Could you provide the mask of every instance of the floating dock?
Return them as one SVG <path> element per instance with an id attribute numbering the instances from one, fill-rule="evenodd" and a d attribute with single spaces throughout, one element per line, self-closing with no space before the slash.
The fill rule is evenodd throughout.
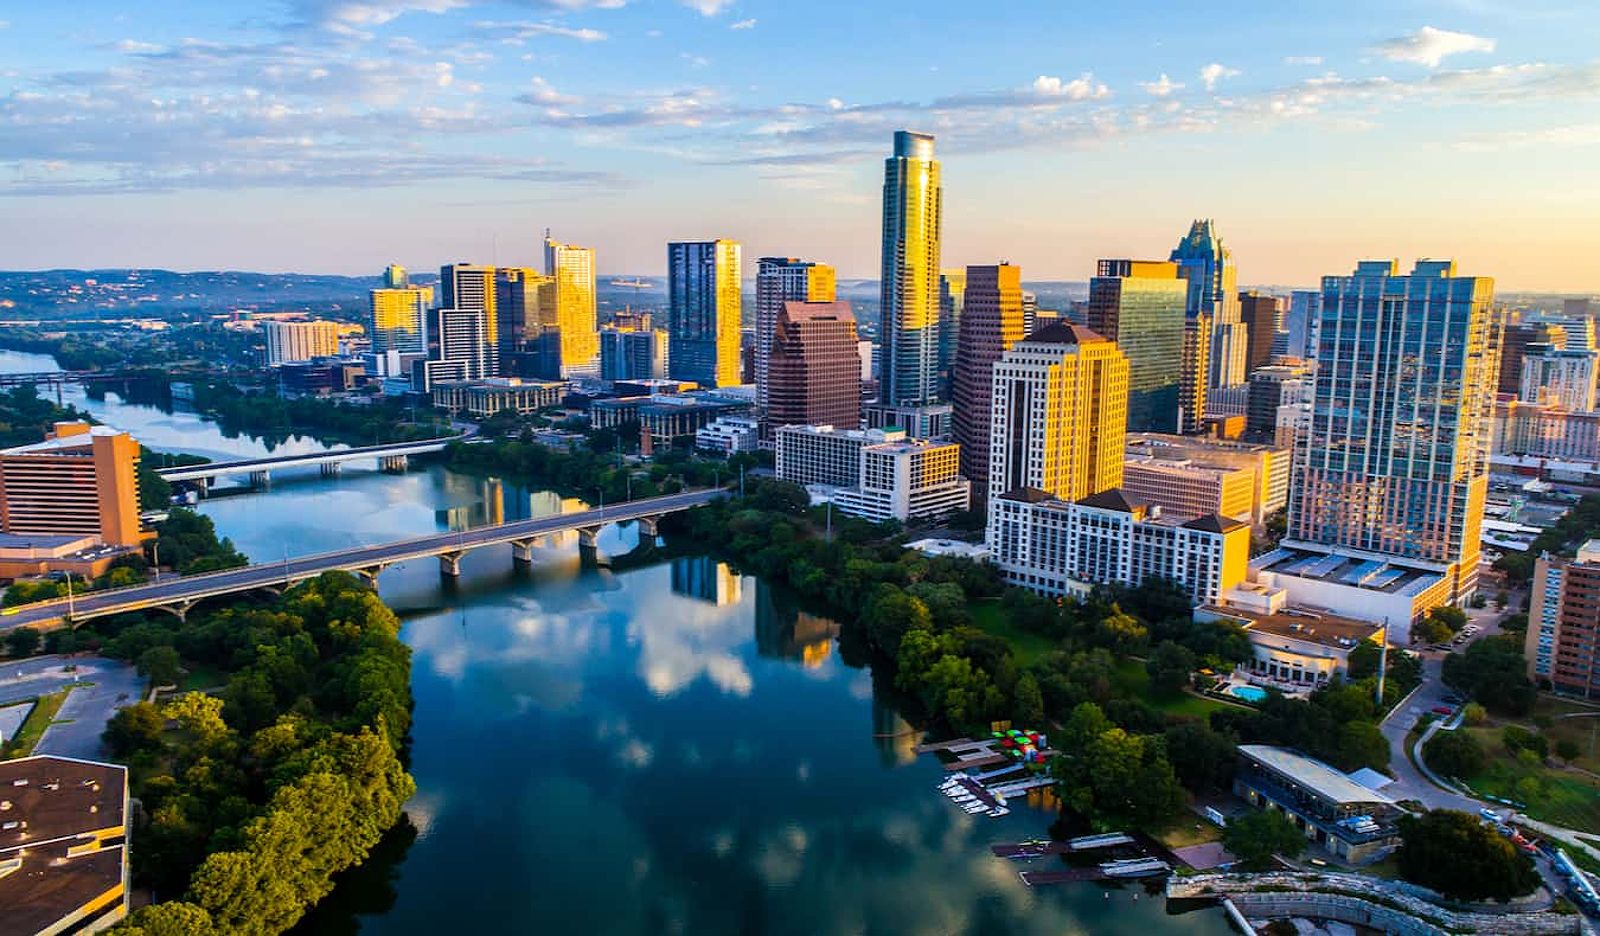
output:
<path id="1" fill-rule="evenodd" d="M 1076 852 L 1118 846 L 1135 844 L 1136 840 L 1132 837 L 1123 833 L 1109 833 L 1105 834 L 1079 837 L 1069 840 L 1067 844 L 1070 850 Z"/>
<path id="2" fill-rule="evenodd" d="M 1023 871 L 1019 873 L 1021 880 L 1029 886 L 1040 886 L 1097 880 L 1103 877 L 1098 868 L 1068 868 L 1054 871 Z"/>
<path id="3" fill-rule="evenodd" d="M 1137 878 L 1155 876 L 1170 873 L 1173 868 L 1159 858 L 1147 857 L 1143 858 L 1122 860 L 1102 863 L 1098 870 L 1108 878 Z"/>
<path id="4" fill-rule="evenodd" d="M 1002 858 L 1023 860 L 1052 855 L 1066 854 L 1069 850 L 1068 844 L 1064 842 L 1053 841 L 1048 843 L 1038 844 L 1023 843 L 1001 844 L 991 844 L 991 850 L 994 855 Z"/>

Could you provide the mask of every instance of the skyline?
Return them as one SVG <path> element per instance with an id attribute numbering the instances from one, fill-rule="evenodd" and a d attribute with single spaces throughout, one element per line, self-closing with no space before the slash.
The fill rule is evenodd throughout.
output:
<path id="1" fill-rule="evenodd" d="M 664 275 L 664 242 L 725 237 L 743 242 L 747 268 L 761 255 L 800 256 L 835 265 L 842 279 L 873 279 L 878 263 L 880 162 L 896 128 L 936 135 L 945 191 L 943 267 L 1011 260 L 1029 280 L 1088 280 L 1099 257 L 1163 258 L 1193 218 L 1213 218 L 1239 264 L 1239 285 L 1311 286 L 1365 258 L 1449 257 L 1504 291 L 1600 292 L 1589 221 L 1600 207 L 1600 187 L 1582 170 L 1600 139 L 1600 121 L 1583 121 L 1579 109 L 1600 96 L 1600 61 L 1584 57 L 1600 35 L 1600 12 L 1567 3 L 1440 0 L 1288 10 L 1237 0 L 1198 10 L 1175 5 L 1096 16 L 1088 5 L 1017 4 L 998 17 L 949 3 L 922 19 L 823 0 L 799 10 L 757 0 L 524 0 L 297 0 L 223 9 L 157 2 L 130 16 L 116 3 L 90 3 L 71 25 L 41 9 L 7 10 L 0 32 L 0 161 L 11 181 L 0 192 L 12 221 L 0 242 L 6 268 L 151 266 L 366 274 L 393 260 L 421 270 L 456 261 L 535 265 L 544 227 L 596 248 L 598 272 Z M 773 61 L 804 48 L 798 67 L 773 70 Z"/>

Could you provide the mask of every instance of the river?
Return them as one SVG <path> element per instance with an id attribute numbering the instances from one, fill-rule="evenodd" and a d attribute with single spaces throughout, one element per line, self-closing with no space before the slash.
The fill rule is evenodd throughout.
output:
<path id="1" fill-rule="evenodd" d="M 383 934 L 542 933 L 829 934 L 833 933 L 1216 934 L 1231 932 L 1217 910 L 1174 915 L 1144 889 L 1073 885 L 1029 889 L 1017 878 L 1018 865 L 990 856 L 988 844 L 1046 835 L 1052 811 L 1022 806 L 1003 819 L 971 818 L 935 792 L 942 772 L 931 756 L 915 757 L 908 727 L 875 693 L 871 674 L 840 659 L 835 622 L 805 612 L 777 590 L 709 559 L 678 559 L 619 573 L 582 566 L 571 540 L 547 547 L 530 570 L 515 572 L 508 551 L 481 550 L 466 557 L 460 583 L 443 582 L 433 561 L 395 566 L 380 578 L 380 593 L 404 620 L 403 638 L 414 649 L 413 688 L 416 704 L 411 766 L 419 791 L 406 808 L 417 838 L 335 894 L 340 899 L 301 931 Z M 353 465 L 336 479 L 309 472 L 277 476 L 269 492 L 214 498 L 201 504 L 221 532 L 257 561 L 576 507 L 556 496 L 433 467 L 396 477 Z M 74 386 L 64 398 L 157 449 L 233 458 L 265 453 L 259 441 L 227 438 L 198 416 L 87 398 Z M 0 373 L 55 369 L 51 359 L 0 351 Z M 605 530 L 599 551 L 618 556 L 637 543 L 633 528 Z M 312 440 L 290 440 L 291 450 L 317 448 Z"/>

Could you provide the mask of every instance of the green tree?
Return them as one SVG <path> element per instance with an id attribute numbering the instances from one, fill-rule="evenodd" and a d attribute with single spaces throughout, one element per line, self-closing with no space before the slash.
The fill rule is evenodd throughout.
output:
<path id="1" fill-rule="evenodd" d="M 1481 772 L 1486 765 L 1486 753 L 1473 736 L 1466 731 L 1440 731 L 1426 746 L 1424 752 L 1428 765 L 1445 776 L 1461 778 L 1470 778 Z"/>
<path id="2" fill-rule="evenodd" d="M 140 675 L 150 680 L 151 684 L 157 686 L 176 685 L 182 674 L 181 661 L 177 650 L 170 646 L 157 646 L 144 651 L 138 658 L 136 666 Z"/>
<path id="3" fill-rule="evenodd" d="M 1534 755 L 1535 763 L 1549 755 L 1548 740 L 1543 736 L 1517 725 L 1506 725 L 1502 731 L 1502 741 L 1507 751 L 1514 756 L 1526 751 Z"/>
<path id="4" fill-rule="evenodd" d="M 211 916 L 203 908 L 181 901 L 168 901 L 163 903 L 146 905 L 133 912 L 126 922 L 115 928 L 114 932 L 122 936 L 209 936 L 217 932 Z"/>
<path id="5" fill-rule="evenodd" d="M 1474 642 L 1464 652 L 1451 654 L 1445 659 L 1442 674 L 1445 682 L 1467 694 L 1492 712 L 1509 715 L 1526 715 L 1532 708 L 1537 693 L 1526 677 L 1526 662 L 1522 652 L 1522 639 L 1509 635 L 1497 635 Z"/>
<path id="6" fill-rule="evenodd" d="M 44 635 L 44 649 L 47 654 L 70 654 L 76 652 L 83 644 L 77 632 L 69 627 L 59 627 L 47 631 Z"/>
<path id="7" fill-rule="evenodd" d="M 1532 860 L 1489 826 L 1479 822 L 1477 817 L 1459 811 L 1435 810 L 1418 817 L 1406 816 L 1399 821 L 1402 844 L 1396 856 L 1400 875 L 1406 880 L 1434 890 L 1451 899 L 1472 901 L 1489 899 L 1504 900 L 1530 893 L 1539 885 L 1540 879 Z"/>
<path id="8" fill-rule="evenodd" d="M 1462 723 L 1471 726 L 1478 726 L 1484 724 L 1487 719 L 1487 712 L 1482 704 L 1475 702 L 1469 702 L 1462 709 Z"/>
<path id="9" fill-rule="evenodd" d="M 1571 739 L 1564 738 L 1556 742 L 1555 749 L 1556 754 L 1565 761 L 1571 762 L 1577 759 L 1581 754 L 1581 749 L 1579 745 Z"/>
<path id="10" fill-rule="evenodd" d="M 1026 726 L 1034 726 L 1042 724 L 1044 717 L 1044 702 L 1038 680 L 1032 672 L 1025 672 L 1018 679 L 1014 692 L 1015 700 L 1013 710 L 1015 720 Z"/>
<path id="11" fill-rule="evenodd" d="M 1166 640 L 1156 646 L 1146 664 L 1151 688 L 1158 693 L 1175 694 L 1188 685 L 1196 665 L 1195 654 L 1187 648 L 1171 640 Z"/>
<path id="12" fill-rule="evenodd" d="M 1235 741 L 1231 736 L 1215 730 L 1203 722 L 1187 721 L 1169 727 L 1164 734 L 1166 752 L 1176 775 L 1185 788 L 1198 793 L 1227 788 L 1232 778 L 1235 759 Z"/>
<path id="13" fill-rule="evenodd" d="M 1104 647 L 1120 657 L 1141 652 L 1148 643 L 1148 630 L 1135 618 L 1123 612 L 1113 604 L 1112 611 L 1096 624 L 1096 639 L 1100 646 Z"/>
<path id="14" fill-rule="evenodd" d="M 39 631 L 29 626 L 23 626 L 12 629 L 5 636 L 5 643 L 8 655 L 15 658 L 30 656 L 38 652 L 41 637 Z"/>
<path id="15" fill-rule="evenodd" d="M 1252 870 L 1264 870 L 1271 867 L 1274 855 L 1280 855 L 1289 859 L 1297 857 L 1306 847 L 1306 835 L 1283 813 L 1269 809 L 1230 819 L 1224 830 L 1223 845 L 1245 867 Z"/>
<path id="16" fill-rule="evenodd" d="M 102 737 L 114 756 L 125 761 L 141 751 L 158 749 L 161 745 L 166 720 L 157 705 L 142 701 L 119 709 L 108 722 Z"/>

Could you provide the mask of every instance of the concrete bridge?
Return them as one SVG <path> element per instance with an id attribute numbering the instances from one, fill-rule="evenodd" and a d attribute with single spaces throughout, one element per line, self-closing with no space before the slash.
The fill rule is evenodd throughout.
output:
<path id="1" fill-rule="evenodd" d="M 725 491 L 715 488 L 644 499 L 583 511 L 420 537 L 186 577 L 168 576 L 159 582 L 112 590 L 86 593 L 69 602 L 65 598 L 21 606 L 0 618 L 0 632 L 19 626 L 47 627 L 140 610 L 160 609 L 183 618 L 193 606 L 204 599 L 261 589 L 278 590 L 329 571 L 341 570 L 356 573 L 375 585 L 378 575 L 390 565 L 420 558 L 438 557 L 442 575 L 459 576 L 461 557 L 475 549 L 510 543 L 514 562 L 531 562 L 534 550 L 555 534 L 577 531 L 581 548 L 594 549 L 600 529 L 612 523 L 638 522 L 642 535 L 655 536 L 657 520 L 667 514 L 693 509 L 721 497 Z"/>
<path id="2" fill-rule="evenodd" d="M 337 474 L 342 463 L 359 460 L 375 459 L 384 471 L 405 471 L 409 456 L 442 451 L 449 443 L 460 440 L 459 436 L 400 443 L 394 443 L 294 455 L 286 455 L 158 469 L 158 475 L 171 482 L 196 481 L 207 487 L 217 478 L 242 474 L 249 475 L 253 484 L 265 484 L 269 479 L 272 470 L 319 465 L 327 475 Z"/>

